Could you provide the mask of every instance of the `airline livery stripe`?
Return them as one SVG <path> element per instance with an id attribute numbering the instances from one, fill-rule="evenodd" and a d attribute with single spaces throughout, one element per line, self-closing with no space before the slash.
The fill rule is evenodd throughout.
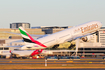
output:
<path id="1" fill-rule="evenodd" d="M 19 27 L 19 29 L 21 33 L 22 34 L 26 36 L 29 36 L 25 33 L 27 32 L 22 31 Z"/>
<path id="2" fill-rule="evenodd" d="M 46 47 L 48 47 L 43 44 L 35 40 L 27 33 L 27 34 L 31 40 L 33 42 L 41 46 Z"/>
<path id="3" fill-rule="evenodd" d="M 25 42 L 33 43 L 35 43 L 30 40 L 25 38 L 24 38 L 23 38 Z"/>
<path id="4" fill-rule="evenodd" d="M 31 40 L 29 37 L 22 34 L 21 33 L 22 37 L 23 37 L 27 39 L 30 39 Z"/>

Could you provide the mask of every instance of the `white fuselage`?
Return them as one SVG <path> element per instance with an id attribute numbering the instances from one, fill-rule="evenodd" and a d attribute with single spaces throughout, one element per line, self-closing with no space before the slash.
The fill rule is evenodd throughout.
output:
<path id="1" fill-rule="evenodd" d="M 0 55 L 2 56 L 6 56 L 6 58 L 10 58 L 10 54 L 11 56 L 10 50 L 0 50 Z"/>
<path id="2" fill-rule="evenodd" d="M 31 54 L 36 50 L 16 50 L 18 51 L 14 50 L 11 52 L 13 55 L 16 55 L 16 57 L 27 57 L 31 56 Z M 44 50 L 40 53 L 45 54 L 53 54 L 53 52 L 48 50 Z"/>
<path id="3" fill-rule="evenodd" d="M 31 55 L 33 51 L 34 53 L 34 50 L 16 50 L 18 51 L 14 50 L 13 49 L 12 54 L 15 54 L 17 58 L 18 57 L 27 57 Z"/>
<path id="4" fill-rule="evenodd" d="M 97 21 L 90 21 L 92 22 L 88 22 L 77 26 L 75 26 L 71 28 L 66 29 L 62 31 L 58 32 L 55 33 L 42 38 L 37 39 L 37 41 L 41 42 L 43 44 L 48 47 L 58 44 L 64 43 L 65 42 L 70 41 L 74 39 L 80 38 L 90 33 L 90 34 L 95 32 L 99 30 L 102 25 L 101 22 Z M 35 44 L 28 44 L 30 45 L 26 45 L 22 47 L 23 49 L 30 46 L 33 47 L 30 49 L 43 49 L 47 47 L 43 47 L 39 45 Z"/>

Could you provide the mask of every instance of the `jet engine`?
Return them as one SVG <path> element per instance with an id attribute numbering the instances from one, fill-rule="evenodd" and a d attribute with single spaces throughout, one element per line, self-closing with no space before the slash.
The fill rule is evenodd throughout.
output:
<path id="1" fill-rule="evenodd" d="M 85 42 L 90 41 L 92 38 L 93 40 L 93 35 L 90 35 L 88 36 L 80 38 Z"/>

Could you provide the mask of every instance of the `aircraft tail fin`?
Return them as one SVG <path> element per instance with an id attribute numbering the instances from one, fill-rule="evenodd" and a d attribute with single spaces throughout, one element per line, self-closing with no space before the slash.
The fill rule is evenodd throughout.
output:
<path id="1" fill-rule="evenodd" d="M 43 49 L 39 50 L 38 48 L 37 50 L 33 51 L 31 55 L 32 56 L 42 53 Z"/>
<path id="2" fill-rule="evenodd" d="M 20 32 L 23 39 L 25 43 L 33 43 L 29 37 L 28 35 L 28 31 L 27 33 L 23 28 L 24 27 L 19 27 Z"/>
<path id="3" fill-rule="evenodd" d="M 27 32 L 21 27 L 19 27 L 20 32 L 25 43 L 32 43 L 37 44 L 41 46 L 46 47 L 46 46 L 36 40 L 33 39 L 28 33 L 29 32 Z"/>

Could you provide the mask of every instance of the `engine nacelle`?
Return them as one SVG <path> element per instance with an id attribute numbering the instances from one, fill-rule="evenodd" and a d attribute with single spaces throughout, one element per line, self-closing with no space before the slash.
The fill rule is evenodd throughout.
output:
<path id="1" fill-rule="evenodd" d="M 92 38 L 93 40 L 93 35 L 90 35 L 88 36 L 80 38 L 85 42 L 90 41 Z"/>

